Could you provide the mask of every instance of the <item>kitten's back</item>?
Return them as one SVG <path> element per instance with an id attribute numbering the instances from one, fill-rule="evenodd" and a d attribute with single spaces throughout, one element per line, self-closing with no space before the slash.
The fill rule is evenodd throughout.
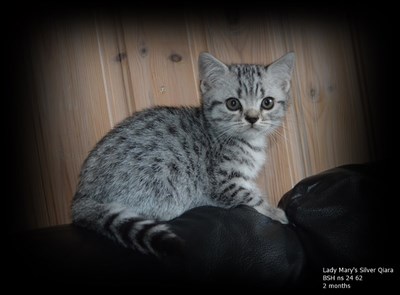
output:
<path id="1" fill-rule="evenodd" d="M 209 145 L 207 132 L 203 125 L 200 111 L 196 108 L 183 108 L 159 107 L 138 113 L 124 121 L 100 141 L 90 154 L 83 167 L 78 192 L 103 203 L 118 202 L 133 208 L 140 208 L 140 213 L 152 218 L 167 219 L 173 218 L 188 209 L 203 201 L 197 199 L 204 194 L 208 180 L 206 162 L 209 157 L 207 153 Z M 182 200 L 183 196 L 187 196 L 188 200 Z M 165 202 L 165 206 L 159 206 Z"/>
<path id="2" fill-rule="evenodd" d="M 157 255 L 159 251 L 152 245 L 151 240 L 166 240 L 171 244 L 179 244 L 179 240 L 161 220 L 169 220 L 192 208 L 203 205 L 210 205 L 209 199 L 204 197 L 210 189 L 207 162 L 210 157 L 207 153 L 210 149 L 209 137 L 199 108 L 184 108 L 158 107 L 137 113 L 120 123 L 102 139 L 90 153 L 81 170 L 80 180 L 72 207 L 73 223 L 89 228 L 109 237 L 128 247 L 132 247 L 145 253 L 150 252 Z"/>

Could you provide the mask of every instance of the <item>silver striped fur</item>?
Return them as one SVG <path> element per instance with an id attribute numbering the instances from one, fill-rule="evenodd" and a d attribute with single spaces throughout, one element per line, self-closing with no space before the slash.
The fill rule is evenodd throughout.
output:
<path id="1" fill-rule="evenodd" d="M 282 223 L 288 222 L 284 212 L 278 208 L 271 207 L 262 195 L 254 182 L 266 159 L 266 137 L 280 126 L 288 105 L 290 82 L 294 64 L 294 53 L 289 53 L 268 66 L 258 65 L 226 65 L 208 53 L 202 53 L 199 58 L 199 68 L 201 81 L 202 105 L 198 107 L 155 107 L 134 114 L 112 129 L 93 149 L 83 164 L 77 189 L 72 206 L 72 217 L 75 224 L 91 229 L 112 239 L 124 246 L 155 255 L 162 253 L 162 243 L 180 240 L 164 223 L 195 207 L 207 205 L 227 208 L 243 204 L 253 207 L 261 213 Z M 266 97 L 266 106 L 272 100 L 272 109 L 264 109 L 262 103 Z M 229 107 L 228 98 L 237 109 Z"/>

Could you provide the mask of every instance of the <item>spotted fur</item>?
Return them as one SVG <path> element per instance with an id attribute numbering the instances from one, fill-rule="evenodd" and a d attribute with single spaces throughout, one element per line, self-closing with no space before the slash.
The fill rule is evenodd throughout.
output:
<path id="1" fill-rule="evenodd" d="M 290 82 L 295 56 L 290 53 L 268 66 L 256 65 L 226 65 L 207 53 L 202 53 L 199 58 L 199 66 L 201 81 L 202 104 L 198 107 L 155 107 L 136 113 L 119 124 L 102 139 L 91 152 L 82 167 L 79 184 L 72 205 L 73 222 L 107 236 L 122 245 L 146 253 L 158 255 L 162 252 L 162 244 L 180 244 L 180 239 L 169 229 L 165 222 L 192 208 L 205 205 L 217 206 L 227 208 L 243 204 L 254 207 L 259 212 L 283 223 L 288 223 L 283 210 L 269 206 L 254 182 L 265 161 L 266 153 L 266 135 L 270 134 L 281 124 L 288 103 Z M 269 98 L 265 105 L 269 108 L 272 99 L 274 107 L 265 110 L 262 103 L 265 98 Z M 232 105 L 228 105 L 227 99 L 232 99 Z"/>

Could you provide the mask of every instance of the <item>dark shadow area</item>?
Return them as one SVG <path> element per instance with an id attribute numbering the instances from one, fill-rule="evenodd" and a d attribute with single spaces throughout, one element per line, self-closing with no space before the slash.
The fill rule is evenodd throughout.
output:
<path id="1" fill-rule="evenodd" d="M 40 5 L 18 12 L 12 11 L 7 24 L 3 24 L 5 43 L 3 50 L 5 79 L 3 115 L 6 173 L 4 198 L 6 202 L 5 216 L 11 256 L 9 277 L 14 279 L 29 277 L 28 281 L 40 280 L 43 274 L 49 275 L 46 284 L 86 284 L 89 277 L 89 285 L 127 285 L 157 282 L 162 285 L 180 285 L 182 281 L 176 281 L 177 276 L 182 276 L 192 284 L 199 284 L 194 278 L 206 283 L 217 284 L 234 279 L 241 280 L 241 270 L 247 269 L 246 279 L 255 287 L 261 281 L 260 287 L 271 286 L 278 288 L 308 288 L 320 290 L 323 283 L 321 269 L 327 267 L 344 267 L 395 268 L 395 275 L 399 271 L 394 242 L 397 222 L 394 202 L 397 197 L 395 175 L 399 167 L 394 152 L 398 150 L 395 138 L 397 131 L 395 119 L 395 103 L 398 97 L 395 79 L 397 67 L 396 48 L 394 44 L 394 18 L 391 12 L 377 21 L 377 12 L 358 8 L 324 7 L 311 9 L 295 6 L 273 8 L 277 15 L 294 14 L 305 18 L 312 17 L 348 20 L 354 37 L 364 56 L 354 56 L 359 65 L 358 69 L 370 82 L 362 92 L 374 107 L 367 110 L 374 120 L 365 128 L 371 128 L 374 140 L 370 143 L 378 164 L 362 168 L 353 167 L 351 170 L 359 186 L 332 187 L 339 190 L 334 194 L 325 194 L 331 198 L 324 199 L 315 189 L 331 190 L 326 186 L 316 186 L 310 191 L 300 185 L 285 196 L 281 204 L 296 222 L 289 227 L 284 229 L 247 208 L 239 208 L 231 215 L 221 209 L 198 209 L 171 222 L 179 233 L 190 239 L 196 234 L 196 240 L 191 240 L 193 252 L 184 253 L 186 261 L 158 261 L 120 248 L 112 243 L 80 229 L 68 226 L 27 233 L 15 232 L 20 226 L 20 207 L 24 200 L 24 171 L 29 163 L 21 162 L 20 154 L 30 147 L 29 137 L 25 132 L 26 126 L 32 124 L 30 117 L 26 112 L 32 102 L 29 98 L 30 70 L 29 63 L 32 32 L 57 20 L 83 17 L 97 13 L 113 16 L 122 13 L 132 13 L 157 19 L 157 13 L 167 13 L 172 19 L 177 10 L 171 7 L 154 12 L 148 8 L 134 9 L 133 3 L 131 7 L 73 7 L 69 6 L 45 7 Z M 396 287 L 393 275 L 366 275 L 363 283 L 352 282 L 353 289 L 385 288 Z M 244 14 L 260 15 L 258 9 L 219 8 L 233 25 Z M 264 244 L 259 237 L 267 233 L 266 227 L 280 240 L 278 245 Z M 268 253 L 272 246 L 277 252 L 269 252 L 280 257 L 286 257 L 285 264 L 275 263 L 268 254 L 259 258 L 260 253 Z M 349 229 L 346 220 L 360 221 L 342 235 L 342 228 Z M 330 215 L 327 208 L 348 209 L 336 211 L 337 215 Z M 335 228 L 317 228 L 323 218 L 327 225 Z M 298 189 L 303 194 L 313 198 L 295 198 Z M 219 228 L 210 238 L 209 228 L 215 229 L 218 224 Z M 256 245 L 255 251 L 239 252 Z M 326 232 L 337 233 L 331 241 Z M 232 240 L 232 233 L 238 234 L 238 240 Z M 308 182 L 316 179 L 312 178 L 302 183 L 311 187 Z M 346 205 L 340 198 L 347 194 Z M 313 215 L 316 207 L 321 209 L 317 215 Z M 200 13 L 207 15 L 206 9 L 199 9 Z M 278 268 L 281 275 L 277 277 L 274 271 Z M 334 180 L 335 184 L 347 184 L 343 182 Z M 264 269 L 265 264 L 272 268 Z"/>

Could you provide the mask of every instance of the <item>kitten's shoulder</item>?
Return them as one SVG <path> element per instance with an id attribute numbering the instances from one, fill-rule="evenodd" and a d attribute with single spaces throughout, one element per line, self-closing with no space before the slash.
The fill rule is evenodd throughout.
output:
<path id="1" fill-rule="evenodd" d="M 126 130 L 134 130 L 146 128 L 147 129 L 156 129 L 168 123 L 183 121 L 195 122 L 199 123 L 202 119 L 202 110 L 198 107 L 183 107 L 161 106 L 155 106 L 134 113 L 122 121 L 113 128 L 112 133 L 119 132 Z"/>
<path id="2" fill-rule="evenodd" d="M 123 121 L 121 123 L 132 121 L 152 119 L 153 118 L 168 116 L 194 115 L 200 114 L 200 108 L 196 107 L 189 107 L 181 106 L 183 107 L 163 106 L 155 106 L 153 107 L 147 108 L 140 111 L 134 113 Z"/>

